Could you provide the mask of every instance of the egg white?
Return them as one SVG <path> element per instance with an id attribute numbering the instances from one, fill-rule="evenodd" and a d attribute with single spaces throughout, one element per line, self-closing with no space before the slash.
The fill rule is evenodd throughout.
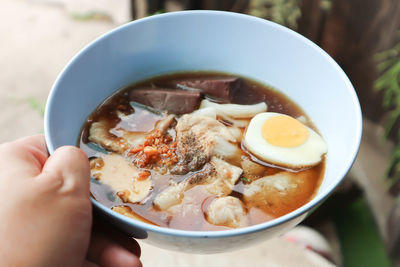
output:
<path id="1" fill-rule="evenodd" d="M 327 152 L 327 145 L 321 136 L 309 127 L 305 126 L 309 132 L 309 136 L 303 144 L 295 147 L 282 147 L 270 144 L 262 137 L 262 127 L 263 123 L 272 117 L 286 115 L 273 112 L 265 112 L 258 114 L 252 118 L 247 128 L 244 139 L 244 144 L 247 150 L 263 161 L 276 165 L 295 169 L 299 168 L 303 168 L 316 165 L 323 159 L 323 155 Z"/>

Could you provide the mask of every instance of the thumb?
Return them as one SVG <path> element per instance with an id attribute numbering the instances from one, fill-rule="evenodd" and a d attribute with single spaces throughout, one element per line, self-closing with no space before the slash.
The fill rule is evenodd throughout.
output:
<path id="1" fill-rule="evenodd" d="M 56 150 L 47 160 L 42 170 L 42 175 L 60 187 L 60 191 L 65 193 L 82 194 L 89 196 L 90 172 L 89 162 L 85 153 L 79 148 L 71 146 L 65 146 Z"/>

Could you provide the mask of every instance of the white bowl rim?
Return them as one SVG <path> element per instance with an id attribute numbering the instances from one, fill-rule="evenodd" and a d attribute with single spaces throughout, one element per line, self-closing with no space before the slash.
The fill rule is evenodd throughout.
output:
<path id="1" fill-rule="evenodd" d="M 323 202 L 341 182 L 351 167 L 357 155 L 361 141 L 362 131 L 362 117 L 361 108 L 355 91 L 352 84 L 340 66 L 323 50 L 317 45 L 305 37 L 294 31 L 276 23 L 260 18 L 244 14 L 225 11 L 205 10 L 189 10 L 185 11 L 178 11 L 155 15 L 136 20 L 120 26 L 104 34 L 93 41 L 86 46 L 69 61 L 57 78 L 49 94 L 46 106 L 44 120 L 44 129 L 46 142 L 49 152 L 53 153 L 55 149 L 49 136 L 49 110 L 54 98 L 55 92 L 64 75 L 77 59 L 82 56 L 96 44 L 127 28 L 131 27 L 131 25 L 143 23 L 148 21 L 157 20 L 161 17 L 172 17 L 192 14 L 195 15 L 207 15 L 230 16 L 265 24 L 285 32 L 312 47 L 334 67 L 337 71 L 349 89 L 356 114 L 355 129 L 357 130 L 352 134 L 356 140 L 351 148 L 351 156 L 352 160 L 343 165 L 338 175 L 339 179 L 329 185 L 325 194 L 317 195 L 311 200 L 299 208 L 287 214 L 272 220 L 262 223 L 242 228 L 216 231 L 192 231 L 161 227 L 132 219 L 111 210 L 92 198 L 91 200 L 95 207 L 101 210 L 108 215 L 116 218 L 126 224 L 145 231 L 149 231 L 171 236 L 189 238 L 223 238 L 244 235 L 261 231 L 282 224 L 303 214 L 309 211 Z"/>

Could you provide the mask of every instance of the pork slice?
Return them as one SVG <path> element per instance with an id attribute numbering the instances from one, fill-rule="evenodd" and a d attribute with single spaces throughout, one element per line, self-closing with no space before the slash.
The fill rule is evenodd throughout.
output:
<path id="1" fill-rule="evenodd" d="M 238 199 L 231 196 L 221 197 L 216 199 L 211 203 L 206 212 L 208 222 L 215 225 L 219 225 L 226 226 L 234 228 L 247 226 L 247 214 L 242 202 Z"/>
<path id="2" fill-rule="evenodd" d="M 196 89 L 200 89 L 204 93 L 211 96 L 227 100 L 232 100 L 236 92 L 240 87 L 242 83 L 242 79 L 238 77 L 223 77 L 219 78 L 204 78 L 186 79 L 173 81 L 174 86 L 183 86 Z"/>
<path id="3" fill-rule="evenodd" d="M 110 126 L 106 120 L 101 120 L 92 123 L 89 130 L 89 135 L 88 140 L 99 145 L 108 151 L 117 153 L 122 154 L 126 151 L 132 146 L 136 146 L 144 142 L 147 135 L 146 133 L 134 132 L 127 131 L 121 128 L 118 129 L 114 128 L 110 128 Z M 167 116 L 165 119 L 169 119 Z"/>
<path id="4" fill-rule="evenodd" d="M 129 97 L 131 101 L 135 101 L 162 111 L 167 111 L 172 114 L 182 114 L 189 113 L 193 111 L 198 108 L 202 97 L 201 92 L 161 88 L 145 88 L 139 89 L 132 90 Z"/>
<path id="5" fill-rule="evenodd" d="M 139 179 L 139 171 L 133 166 L 121 155 L 111 153 L 100 158 L 91 159 L 91 175 L 101 182 L 103 184 L 107 185 L 120 197 L 123 202 L 137 203 L 143 200 L 149 195 L 152 190 L 152 181 L 151 177 L 144 179 Z"/>
<path id="6" fill-rule="evenodd" d="M 237 142 L 236 138 L 235 138 L 225 125 L 216 120 L 209 117 L 189 114 L 183 116 L 179 119 L 176 127 L 177 145 L 180 160 L 173 172 L 179 174 L 183 174 L 192 171 L 199 170 L 214 154 L 215 148 L 218 144 L 223 143 L 222 140 L 227 141 L 224 143 L 231 142 Z"/>
<path id="7" fill-rule="evenodd" d="M 88 140 L 95 143 L 108 150 L 114 152 L 121 154 L 129 148 L 129 144 L 124 138 L 118 137 L 114 135 L 109 132 L 109 127 L 108 122 L 104 120 L 100 120 L 91 124 L 89 131 L 89 135 Z"/>

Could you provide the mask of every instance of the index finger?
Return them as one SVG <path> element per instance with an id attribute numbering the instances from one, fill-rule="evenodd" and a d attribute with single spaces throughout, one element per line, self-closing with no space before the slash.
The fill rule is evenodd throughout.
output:
<path id="1" fill-rule="evenodd" d="M 2 170 L 10 172 L 14 172 L 21 175 L 34 176 L 39 175 L 48 157 L 48 153 L 46 145 L 44 135 L 36 135 L 19 139 L 15 141 L 6 143 L 0 145 L 0 170 Z"/>

